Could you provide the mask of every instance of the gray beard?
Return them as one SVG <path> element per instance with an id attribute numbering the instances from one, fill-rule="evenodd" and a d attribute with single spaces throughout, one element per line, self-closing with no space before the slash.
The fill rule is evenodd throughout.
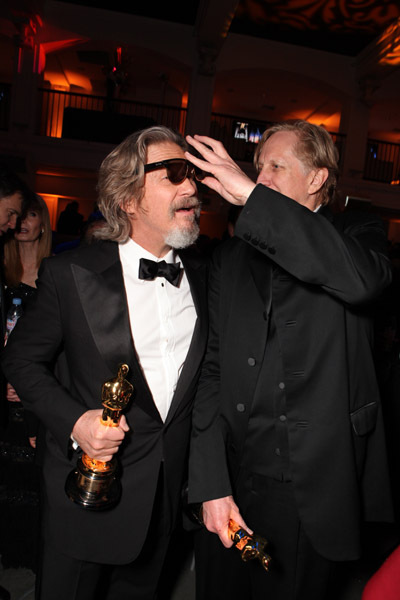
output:
<path id="1" fill-rule="evenodd" d="M 186 248 L 192 245 L 197 239 L 199 235 L 200 230 L 199 226 L 197 222 L 193 222 L 191 228 L 186 228 L 180 229 L 178 228 L 174 229 L 167 234 L 165 238 L 165 243 L 169 246 L 174 249 L 181 249 Z"/>

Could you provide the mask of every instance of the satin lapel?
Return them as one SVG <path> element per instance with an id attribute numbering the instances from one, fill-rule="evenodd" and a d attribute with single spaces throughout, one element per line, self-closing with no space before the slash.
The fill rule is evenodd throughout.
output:
<path id="1" fill-rule="evenodd" d="M 205 265 L 196 263 L 180 255 L 182 260 L 189 283 L 193 299 L 197 314 L 197 318 L 187 356 L 181 373 L 176 388 L 167 417 L 166 422 L 168 422 L 172 419 L 177 407 L 182 400 L 194 377 L 199 367 L 204 354 L 207 335 L 207 286 L 207 277 Z"/>
<path id="2" fill-rule="evenodd" d="M 100 354 L 109 368 L 112 374 L 117 374 L 117 367 L 122 362 L 127 363 L 130 369 L 128 378 L 141 393 L 134 393 L 134 402 L 154 418 L 160 420 L 159 414 L 155 406 L 150 392 L 137 361 L 131 334 L 129 317 L 121 264 L 119 259 L 117 246 L 111 246 L 115 252 L 114 259 L 104 270 L 90 270 L 79 265 L 72 265 L 73 273 L 83 310 L 93 337 Z"/>

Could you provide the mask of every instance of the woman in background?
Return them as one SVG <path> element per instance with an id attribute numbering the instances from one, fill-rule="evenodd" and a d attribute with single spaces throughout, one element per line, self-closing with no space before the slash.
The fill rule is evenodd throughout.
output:
<path id="1" fill-rule="evenodd" d="M 6 295 L 8 304 L 11 305 L 13 297 L 21 297 L 23 308 L 32 296 L 36 295 L 36 280 L 42 259 L 51 255 L 52 239 L 52 233 L 48 209 L 43 199 L 39 196 L 32 194 L 24 218 L 12 237 L 6 240 L 4 247 L 4 271 L 7 290 Z"/>
<path id="2" fill-rule="evenodd" d="M 25 214 L 14 234 L 7 239 L 4 245 L 4 275 L 6 287 L 6 310 L 11 306 L 13 297 L 21 298 L 23 311 L 28 303 L 36 294 L 36 283 L 38 272 L 42 259 L 51 255 L 52 239 L 52 233 L 47 205 L 41 197 L 35 194 L 31 193 Z M 29 441 L 32 447 L 36 447 L 36 438 L 35 431 L 37 423 L 31 421 L 31 416 L 27 414 L 26 419 Z M 7 384 L 7 401 L 12 402 L 19 402 L 20 400 L 12 386 Z"/>

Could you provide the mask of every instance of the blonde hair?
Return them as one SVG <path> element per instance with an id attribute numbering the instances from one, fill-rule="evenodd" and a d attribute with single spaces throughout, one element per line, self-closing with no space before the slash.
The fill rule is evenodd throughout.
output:
<path id="1" fill-rule="evenodd" d="M 31 193 L 26 200 L 26 208 L 25 213 L 32 211 L 36 211 L 41 217 L 43 231 L 40 236 L 37 252 L 37 268 L 39 269 L 42 259 L 51 255 L 52 241 L 52 233 L 48 208 L 44 200 L 38 195 Z M 4 244 L 4 269 L 5 281 L 8 286 L 17 286 L 21 282 L 23 274 L 23 267 L 20 259 L 19 248 L 19 243 L 14 236 L 7 238 Z"/>
<path id="2" fill-rule="evenodd" d="M 98 206 L 106 221 L 106 225 L 93 233 L 94 237 L 98 239 L 106 239 L 121 242 L 126 242 L 130 235 L 131 225 L 126 212 L 127 206 L 133 199 L 138 206 L 143 196 L 145 174 L 143 169 L 147 159 L 147 150 L 150 145 L 168 142 L 176 144 L 183 150 L 187 150 L 187 144 L 180 134 L 164 126 L 153 126 L 130 135 L 109 154 L 103 161 L 100 167 L 97 189 L 99 194 Z"/>
<path id="3" fill-rule="evenodd" d="M 298 139 L 294 149 L 296 156 L 303 164 L 311 169 L 327 168 L 328 172 L 328 177 L 321 188 L 319 192 L 320 199 L 322 204 L 329 204 L 335 197 L 338 174 L 338 152 L 329 133 L 323 128 L 303 120 L 295 120 L 293 121 L 287 121 L 273 125 L 264 132 L 256 149 L 254 157 L 254 164 L 258 172 L 259 169 L 259 158 L 264 145 L 269 138 L 275 133 L 283 131 L 287 131 L 295 133 Z"/>

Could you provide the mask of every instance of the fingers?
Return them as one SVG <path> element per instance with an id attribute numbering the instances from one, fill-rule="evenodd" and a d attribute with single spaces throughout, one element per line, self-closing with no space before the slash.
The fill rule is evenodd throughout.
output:
<path id="1" fill-rule="evenodd" d="M 20 399 L 12 385 L 9 383 L 7 383 L 7 387 L 6 396 L 8 401 L 13 402 L 20 402 Z"/>
<path id="2" fill-rule="evenodd" d="M 207 177 L 201 182 L 220 195 L 230 203 L 243 206 L 256 185 L 240 168 L 232 159 L 227 152 L 221 142 L 205 136 L 187 136 L 187 141 L 201 154 L 202 158 L 198 158 L 189 152 L 185 152 L 185 157 L 196 166 L 207 172 L 211 173 L 214 177 Z"/>
<path id="3" fill-rule="evenodd" d="M 101 424 L 102 409 L 99 410 L 90 410 L 83 414 L 74 425 L 72 435 L 83 451 L 91 457 L 97 460 L 109 461 L 118 450 L 125 436 L 125 432 L 129 430 L 125 417 L 121 419 L 122 424 L 117 427 L 108 427 Z"/>
<path id="4" fill-rule="evenodd" d="M 231 520 L 236 524 L 245 530 L 249 533 L 252 534 L 254 533 L 252 529 L 248 526 L 242 517 L 238 509 L 237 510 L 232 512 Z"/>
<path id="5" fill-rule="evenodd" d="M 30 446 L 35 449 L 36 447 L 36 436 L 32 437 L 30 437 L 28 438 Z"/>
<path id="6" fill-rule="evenodd" d="M 229 521 L 232 519 L 241 518 L 237 507 L 233 500 L 232 496 L 226 497 L 209 501 L 203 503 L 203 518 L 206 528 L 210 531 L 217 534 L 224 546 L 228 548 L 232 546 L 233 544 L 229 531 Z"/>
<path id="7" fill-rule="evenodd" d="M 220 158 L 227 159 L 231 160 L 231 158 L 223 145 L 220 141 L 214 139 L 207 136 L 202 136 L 197 134 L 193 136 L 187 135 L 186 139 L 190 145 L 191 145 L 199 152 L 203 155 L 205 159 L 212 162 L 214 158 L 214 161 L 217 157 Z"/>
<path id="8" fill-rule="evenodd" d="M 130 428 L 129 427 L 128 423 L 127 423 L 125 415 L 122 415 L 120 420 L 119 425 L 124 432 L 128 432 Z"/>

